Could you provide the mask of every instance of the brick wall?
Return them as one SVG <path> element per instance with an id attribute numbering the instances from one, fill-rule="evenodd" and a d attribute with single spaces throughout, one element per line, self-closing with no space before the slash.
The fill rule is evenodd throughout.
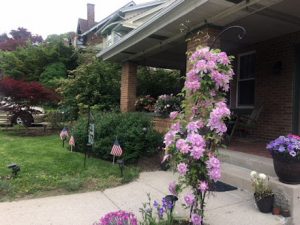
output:
<path id="1" fill-rule="evenodd" d="M 280 135 L 284 135 L 292 132 L 293 95 L 293 81 L 295 69 L 295 44 L 300 42 L 300 32 L 297 32 L 272 39 L 249 46 L 246 48 L 238 50 L 237 52 L 241 53 L 254 50 L 256 51 L 256 57 L 255 102 L 258 104 L 263 101 L 264 107 L 258 120 L 258 124 L 254 132 L 255 136 L 265 139 L 274 139 Z M 232 83 L 231 92 L 231 108 L 236 105 L 235 98 L 236 100 L 236 80 Z M 273 74 L 272 69 L 273 65 L 278 61 L 282 61 L 282 69 L 281 74 Z"/>
<path id="2" fill-rule="evenodd" d="M 135 111 L 136 92 L 137 78 L 137 65 L 129 62 L 125 62 L 122 67 L 121 88 L 121 101 L 120 103 L 122 112 L 126 112 Z"/>
<path id="3" fill-rule="evenodd" d="M 193 32 L 187 36 L 187 56 L 188 56 L 194 52 L 195 50 L 201 46 L 202 47 L 211 46 L 216 36 L 220 31 L 220 30 L 213 27 L 205 27 L 198 31 Z M 218 39 L 215 44 L 215 46 L 217 49 L 220 45 L 220 43 Z M 189 70 L 191 65 L 190 65 L 188 61 L 187 62 L 187 71 Z"/>
<path id="4" fill-rule="evenodd" d="M 153 122 L 155 130 L 163 134 L 165 134 L 168 130 L 172 124 L 172 121 L 168 118 L 164 118 L 154 117 L 153 120 Z"/>

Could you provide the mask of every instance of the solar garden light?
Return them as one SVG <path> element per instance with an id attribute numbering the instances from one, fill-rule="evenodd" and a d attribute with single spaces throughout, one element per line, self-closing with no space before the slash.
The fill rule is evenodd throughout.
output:
<path id="1" fill-rule="evenodd" d="M 7 167 L 12 170 L 12 176 L 14 179 L 17 175 L 19 171 L 20 173 L 20 166 L 18 166 L 18 165 L 14 163 L 7 166 Z"/>
<path id="2" fill-rule="evenodd" d="M 175 204 L 178 199 L 178 197 L 174 195 L 168 195 L 164 197 L 164 198 L 167 203 L 171 203 L 171 209 L 170 207 L 171 214 L 175 206 Z"/>
<path id="3" fill-rule="evenodd" d="M 117 163 L 119 166 L 121 174 L 121 177 L 123 177 L 123 173 L 125 162 L 124 164 L 124 160 L 120 159 L 121 160 L 117 160 Z"/>

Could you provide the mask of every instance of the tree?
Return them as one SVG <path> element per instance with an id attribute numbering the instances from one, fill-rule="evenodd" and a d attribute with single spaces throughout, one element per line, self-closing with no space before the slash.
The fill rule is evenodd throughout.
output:
<path id="1" fill-rule="evenodd" d="M 72 70 L 76 68 L 77 64 L 77 54 L 73 47 L 67 46 L 61 41 L 57 42 L 50 42 L 41 44 L 36 46 L 34 45 L 28 45 L 23 48 L 19 48 L 14 51 L 0 51 L 0 70 L 5 74 L 15 79 L 30 81 L 38 81 L 44 84 L 49 86 L 49 81 L 51 80 L 51 76 L 44 80 L 45 73 L 49 74 L 49 69 L 53 71 L 53 65 L 59 65 L 63 64 L 65 68 L 64 70 L 65 72 L 60 71 L 59 75 L 52 74 L 54 81 L 58 77 L 67 78 L 66 70 Z M 52 81 L 51 88 L 54 84 Z M 43 74 L 43 77 L 40 76 Z"/>
<path id="2" fill-rule="evenodd" d="M 6 35 L 5 33 L 0 35 L 0 50 L 5 51 L 13 51 L 17 49 L 19 47 L 24 47 L 29 43 L 33 44 L 37 44 L 42 43 L 43 39 L 40 35 L 33 35 L 25 28 L 20 27 L 16 30 L 11 30 L 10 35 L 12 37 L 8 37 L 7 33 Z"/>
<path id="3" fill-rule="evenodd" d="M 69 79 L 62 80 L 60 88 L 58 90 L 63 97 L 62 104 L 65 107 L 70 107 L 78 111 L 78 109 L 88 106 L 88 105 L 99 109 L 100 110 L 110 110 L 119 106 L 120 96 L 120 87 L 121 69 L 120 65 L 101 61 L 95 57 L 95 52 L 91 51 L 88 51 L 80 54 L 79 61 L 80 65 L 74 70 L 73 70 Z"/>
<path id="4" fill-rule="evenodd" d="M 183 86 L 183 83 L 184 79 L 182 79 L 179 72 L 174 70 L 156 69 L 144 67 L 140 67 L 138 70 L 137 81 L 138 79 L 137 86 L 137 94 L 138 96 L 143 95 L 143 96 L 150 95 L 155 98 L 159 98 L 157 97 L 164 94 L 175 94 L 175 95 L 180 92 Z"/>
<path id="5" fill-rule="evenodd" d="M 1 94 L 5 96 L 10 98 L 12 102 L 18 103 L 20 105 L 33 105 L 38 104 L 42 102 L 48 101 L 49 102 L 54 102 L 58 100 L 58 96 L 56 95 L 54 91 L 51 90 L 44 87 L 44 86 L 37 82 L 28 82 L 17 80 L 7 77 L 6 77 L 1 80 L 0 81 L 0 86 Z"/>

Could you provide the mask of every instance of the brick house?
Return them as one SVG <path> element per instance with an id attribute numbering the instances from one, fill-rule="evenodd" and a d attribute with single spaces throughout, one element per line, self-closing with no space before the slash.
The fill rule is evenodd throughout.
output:
<path id="1" fill-rule="evenodd" d="M 88 46 L 92 46 L 99 50 L 101 50 L 112 45 L 119 40 L 125 35 L 136 28 L 140 25 L 144 23 L 147 19 L 160 10 L 166 5 L 164 0 L 157 1 L 153 1 L 148 3 L 141 4 L 137 4 L 132 0 L 111 14 L 103 19 L 99 22 L 95 22 L 95 8 L 93 4 L 87 4 L 87 19 L 83 19 L 79 18 L 77 23 L 76 38 L 73 44 L 78 48 L 84 48 Z"/>
<path id="2" fill-rule="evenodd" d="M 186 52 L 194 50 L 198 45 L 209 46 L 222 29 L 234 25 L 241 25 L 247 30 L 247 34 L 243 40 L 237 40 L 238 31 L 234 29 L 225 33 L 217 42 L 215 46 L 237 57 L 234 63 L 236 74 L 235 78 L 231 85 L 229 100 L 230 108 L 238 112 L 250 112 L 260 104 L 264 105 L 254 132 L 256 136 L 266 139 L 271 139 L 291 132 L 299 134 L 300 130 L 300 106 L 299 102 L 300 92 L 300 2 L 291 0 L 191 0 L 187 1 L 179 0 L 169 0 L 164 3 L 166 5 L 147 18 L 148 19 L 110 45 L 103 48 L 97 55 L 104 60 L 118 62 L 123 64 L 121 91 L 121 108 L 122 112 L 133 111 L 136 97 L 136 77 L 137 65 L 175 69 L 185 72 L 187 68 Z"/>

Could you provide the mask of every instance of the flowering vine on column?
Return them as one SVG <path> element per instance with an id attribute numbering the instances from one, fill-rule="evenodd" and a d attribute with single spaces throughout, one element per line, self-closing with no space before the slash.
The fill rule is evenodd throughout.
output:
<path id="1" fill-rule="evenodd" d="M 174 120 L 174 123 L 166 134 L 164 139 L 166 155 L 170 156 L 172 166 L 176 172 L 180 175 L 177 184 L 175 181 L 169 184 L 169 189 L 172 194 L 176 195 L 183 189 L 187 187 L 191 187 L 191 192 L 187 194 L 183 198 L 187 208 L 190 208 L 190 219 L 192 224 L 197 225 L 203 224 L 205 201 L 206 194 L 216 181 L 221 178 L 220 163 L 217 157 L 216 151 L 222 140 L 222 138 L 227 129 L 226 125 L 224 121 L 230 116 L 230 111 L 227 106 L 225 98 L 226 93 L 229 89 L 229 83 L 234 74 L 231 65 L 232 57 L 228 57 L 226 53 L 219 50 L 212 50 L 208 48 L 201 48 L 193 53 L 189 59 L 191 67 L 187 74 L 183 93 L 185 97 L 183 104 L 184 112 L 172 112 L 169 117 Z"/>

